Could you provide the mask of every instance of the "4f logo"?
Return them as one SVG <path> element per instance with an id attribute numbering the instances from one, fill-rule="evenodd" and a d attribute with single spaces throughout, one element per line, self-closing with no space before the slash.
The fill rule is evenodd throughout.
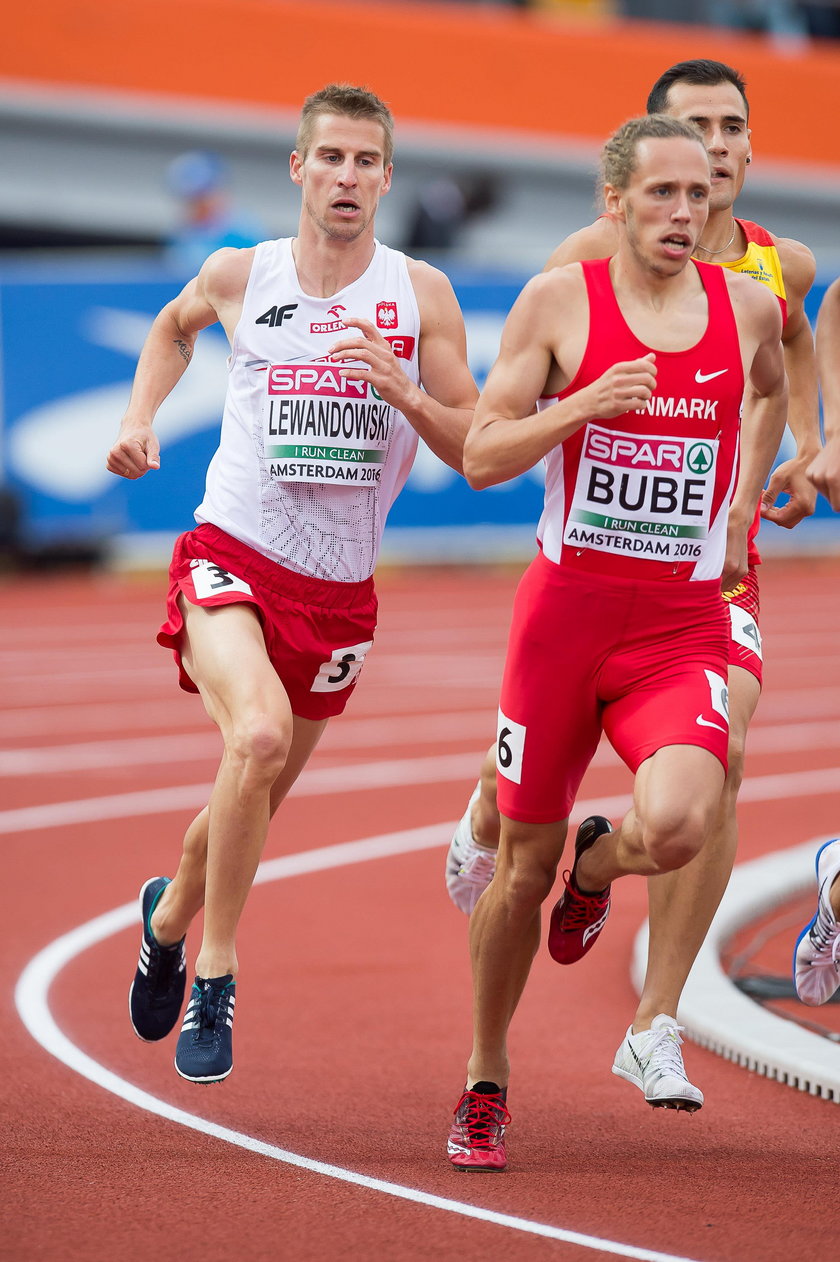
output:
<path id="1" fill-rule="evenodd" d="M 297 308 L 298 304 L 294 303 L 281 306 L 274 305 L 254 321 L 256 325 L 264 324 L 273 328 L 292 318 L 293 313 Z"/>
<path id="2" fill-rule="evenodd" d="M 376 304 L 376 325 L 379 328 L 390 329 L 396 328 L 398 322 L 397 310 L 395 301 L 381 301 Z"/>

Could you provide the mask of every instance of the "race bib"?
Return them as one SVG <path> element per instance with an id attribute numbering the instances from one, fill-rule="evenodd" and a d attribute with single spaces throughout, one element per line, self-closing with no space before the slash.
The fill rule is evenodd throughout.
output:
<path id="1" fill-rule="evenodd" d="M 761 635 L 755 618 L 744 609 L 733 603 L 728 605 L 731 623 L 731 637 L 734 642 L 752 651 L 759 659 L 763 660 Z"/>
<path id="2" fill-rule="evenodd" d="M 699 560 L 708 535 L 719 445 L 717 440 L 641 435 L 614 432 L 591 423 L 586 426 L 574 493 L 564 532 L 564 544 L 574 546 L 668 562 Z"/>
<path id="3" fill-rule="evenodd" d="M 275 481 L 361 485 L 375 485 L 380 482 L 392 421 L 392 409 L 367 381 L 347 380 L 340 375 L 340 368 L 358 365 L 325 361 L 270 365 L 266 374 L 263 434 L 264 465 L 269 477 Z"/>
<path id="4" fill-rule="evenodd" d="M 335 649 L 330 660 L 322 664 L 310 688 L 310 692 L 336 692 L 350 686 L 357 678 L 363 666 L 367 652 L 372 648 L 373 640 Z"/>
<path id="5" fill-rule="evenodd" d="M 252 595 L 252 590 L 247 582 L 207 559 L 193 559 L 190 564 L 190 572 L 197 601 L 207 600 L 222 593 L 235 592 Z"/>
<path id="6" fill-rule="evenodd" d="M 497 724 L 496 762 L 498 772 L 507 779 L 517 784 L 521 783 L 526 727 L 508 718 L 499 707 Z"/>

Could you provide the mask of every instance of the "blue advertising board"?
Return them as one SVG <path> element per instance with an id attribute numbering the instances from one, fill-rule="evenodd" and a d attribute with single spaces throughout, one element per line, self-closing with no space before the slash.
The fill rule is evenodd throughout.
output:
<path id="1" fill-rule="evenodd" d="M 227 341 L 218 324 L 201 334 L 189 371 L 161 408 L 156 423 L 161 443 L 161 470 L 131 484 L 108 473 L 104 461 L 127 403 L 136 360 L 155 313 L 176 293 L 180 283 L 163 270 L 123 263 L 97 266 L 17 265 L 0 272 L 0 369 L 2 373 L 2 416 L 0 457 L 3 479 L 21 501 L 25 539 L 37 545 L 170 537 L 191 526 L 193 510 L 202 497 L 205 470 L 216 445 L 226 382 Z M 415 467 L 390 516 L 386 537 L 401 555 L 493 557 L 530 550 L 542 500 L 542 468 L 495 488 L 477 493 L 422 445 Z M 452 269 L 451 277 L 465 316 L 471 369 L 481 385 L 496 356 L 503 320 L 527 276 Z M 810 296 L 809 313 L 813 320 L 825 285 L 817 285 Z M 820 499 L 817 512 L 824 522 L 831 518 L 828 506 Z"/>

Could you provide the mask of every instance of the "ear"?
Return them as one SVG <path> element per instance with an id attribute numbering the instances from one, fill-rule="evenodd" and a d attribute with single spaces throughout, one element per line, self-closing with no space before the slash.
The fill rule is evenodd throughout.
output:
<path id="1" fill-rule="evenodd" d="M 624 220 L 625 216 L 622 200 L 622 193 L 611 184 L 605 184 L 603 192 L 606 212 L 610 215 L 618 219 Z"/>
<path id="2" fill-rule="evenodd" d="M 393 163 L 390 163 L 384 171 L 381 192 L 383 195 L 389 191 L 391 185 L 393 170 Z"/>
<path id="3" fill-rule="evenodd" d="M 290 155 L 290 177 L 293 183 L 302 184 L 302 176 L 301 172 L 304 161 L 296 149 Z"/>
<path id="4" fill-rule="evenodd" d="M 748 140 L 750 143 L 747 159 L 747 163 L 751 163 L 752 159 L 751 138 L 751 129 L 748 128 L 747 133 Z"/>

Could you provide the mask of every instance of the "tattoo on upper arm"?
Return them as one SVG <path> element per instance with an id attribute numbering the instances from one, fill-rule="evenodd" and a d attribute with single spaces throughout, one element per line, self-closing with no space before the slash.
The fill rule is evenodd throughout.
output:
<path id="1" fill-rule="evenodd" d="M 187 344 L 187 343 L 180 339 L 173 339 L 174 343 L 178 349 L 180 354 L 187 364 L 189 363 L 192 357 L 192 350 Z"/>

